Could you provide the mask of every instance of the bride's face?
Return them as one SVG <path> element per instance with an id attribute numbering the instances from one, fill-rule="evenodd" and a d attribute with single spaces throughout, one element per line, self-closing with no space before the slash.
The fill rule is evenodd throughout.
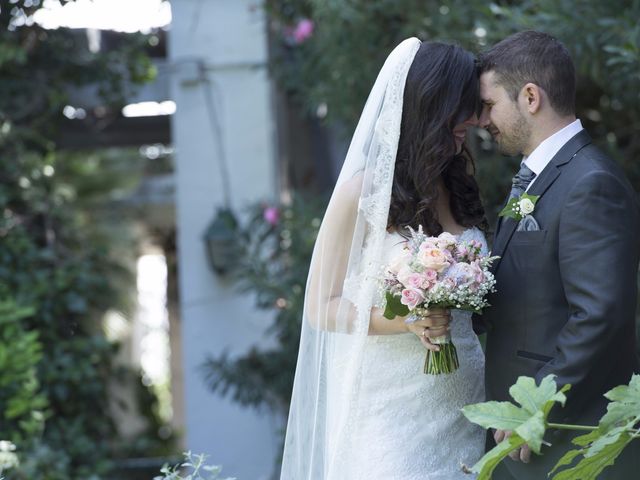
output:
<path id="1" fill-rule="evenodd" d="M 455 126 L 453 130 L 453 134 L 455 139 L 456 145 L 456 153 L 460 153 L 462 150 L 462 146 L 466 138 L 467 131 L 470 127 L 474 127 L 478 125 L 478 118 L 475 112 L 470 117 L 463 122 Z"/>

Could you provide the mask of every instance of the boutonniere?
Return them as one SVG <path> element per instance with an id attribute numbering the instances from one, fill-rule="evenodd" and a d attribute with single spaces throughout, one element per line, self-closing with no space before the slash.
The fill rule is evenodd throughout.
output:
<path id="1" fill-rule="evenodd" d="M 539 198 L 539 196 L 529 195 L 525 193 L 518 197 L 512 198 L 498 215 L 501 216 L 512 218 L 519 221 L 526 216 L 531 215 L 535 209 L 535 205 Z"/>

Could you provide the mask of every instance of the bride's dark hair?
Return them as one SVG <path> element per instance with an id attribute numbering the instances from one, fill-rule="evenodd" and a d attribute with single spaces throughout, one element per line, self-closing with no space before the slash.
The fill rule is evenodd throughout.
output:
<path id="1" fill-rule="evenodd" d="M 458 46 L 423 41 L 408 72 L 404 92 L 401 129 L 393 182 L 388 222 L 388 227 L 404 235 L 405 227 L 422 225 L 428 235 L 439 235 L 443 230 L 436 213 L 436 204 L 438 196 L 438 184 L 441 177 L 450 195 L 450 207 L 454 218 L 461 226 L 487 228 L 485 213 L 480 199 L 478 185 L 473 175 L 468 173 L 468 166 L 475 168 L 470 152 L 463 146 L 462 151 L 457 154 L 453 129 L 479 110 L 480 102 L 478 73 L 474 56 Z"/>

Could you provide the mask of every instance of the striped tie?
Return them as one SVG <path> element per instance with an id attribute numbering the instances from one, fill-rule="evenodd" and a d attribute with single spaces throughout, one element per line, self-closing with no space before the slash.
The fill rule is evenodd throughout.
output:
<path id="1" fill-rule="evenodd" d="M 520 169 L 517 174 L 513 177 L 512 182 L 512 188 L 509 196 L 509 200 L 519 197 L 525 192 L 528 186 L 535 177 L 536 175 L 533 171 L 528 168 L 524 162 L 523 162 Z"/>

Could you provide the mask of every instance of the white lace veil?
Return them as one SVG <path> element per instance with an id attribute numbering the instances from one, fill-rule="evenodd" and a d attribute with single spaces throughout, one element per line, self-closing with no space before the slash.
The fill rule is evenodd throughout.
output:
<path id="1" fill-rule="evenodd" d="M 399 44 L 387 58 L 374 84 L 356 129 L 323 221 L 314 249 L 307 284 L 300 346 L 283 456 L 281 480 L 316 480 L 349 478 L 344 469 L 353 438 L 353 427 L 358 421 L 358 400 L 363 351 L 369 328 L 370 310 L 376 301 L 390 201 L 395 162 L 400 134 L 404 88 L 407 74 L 421 42 L 414 37 Z"/>

